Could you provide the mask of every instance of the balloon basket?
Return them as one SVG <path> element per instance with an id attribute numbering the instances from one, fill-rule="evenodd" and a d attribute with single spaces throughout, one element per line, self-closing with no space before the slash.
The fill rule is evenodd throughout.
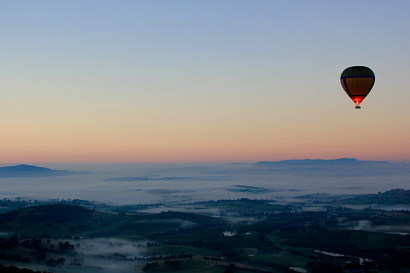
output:
<path id="1" fill-rule="evenodd" d="M 355 106 L 355 109 L 361 109 L 361 106 Z"/>

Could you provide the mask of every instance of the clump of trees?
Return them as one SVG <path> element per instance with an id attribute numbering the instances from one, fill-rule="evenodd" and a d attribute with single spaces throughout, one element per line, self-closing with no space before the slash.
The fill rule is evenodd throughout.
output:
<path id="1" fill-rule="evenodd" d="M 146 272 L 156 268 L 157 266 L 158 268 L 158 261 L 157 261 L 150 263 L 146 263 L 143 269 L 144 272 Z"/>
<path id="2" fill-rule="evenodd" d="M 232 263 L 225 269 L 224 273 L 233 273 L 235 268 L 236 267 L 234 263 Z"/>

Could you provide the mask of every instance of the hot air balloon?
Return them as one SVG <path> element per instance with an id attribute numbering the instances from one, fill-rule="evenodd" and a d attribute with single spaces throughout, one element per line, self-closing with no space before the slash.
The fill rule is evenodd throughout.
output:
<path id="1" fill-rule="evenodd" d="M 359 106 L 371 90 L 375 82 L 375 75 L 371 69 L 367 67 L 363 66 L 354 66 L 345 69 L 342 73 L 340 78 L 342 87 L 347 94 L 353 101 L 356 105 L 356 110 L 362 108 Z"/>

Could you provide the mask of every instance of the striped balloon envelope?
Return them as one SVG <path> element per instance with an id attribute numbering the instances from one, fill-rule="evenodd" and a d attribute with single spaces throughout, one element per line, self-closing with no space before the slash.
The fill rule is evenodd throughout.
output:
<path id="1" fill-rule="evenodd" d="M 351 98 L 356 105 L 356 109 L 362 108 L 359 106 L 371 90 L 375 82 L 375 75 L 371 69 L 367 67 L 363 66 L 354 66 L 345 69 L 342 73 L 340 78 L 342 87 L 350 98 Z"/>

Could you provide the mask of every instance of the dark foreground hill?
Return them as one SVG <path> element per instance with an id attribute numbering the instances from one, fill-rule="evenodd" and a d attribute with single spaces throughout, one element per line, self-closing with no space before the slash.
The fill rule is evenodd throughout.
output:
<path id="1" fill-rule="evenodd" d="M 172 211 L 155 214 L 147 214 L 129 215 L 96 211 L 87 209 L 81 206 L 62 204 L 57 204 L 53 205 L 48 205 L 34 206 L 7 212 L 0 215 L 0 229 L 5 232 L 13 232 L 17 234 L 28 236 L 41 236 L 45 234 L 51 236 L 78 236 L 82 237 L 109 236 L 126 236 L 141 237 L 152 236 L 153 234 L 196 227 L 200 227 L 218 225 L 224 225 L 224 221 L 218 221 L 212 217 L 202 215 Z"/>
<path id="2" fill-rule="evenodd" d="M 60 204 L 53 205 L 34 206 L 7 212 L 0 215 L 0 227 L 4 232 L 8 232 L 12 231 L 17 234 L 21 234 L 31 236 L 40 236 L 46 234 L 50 235 L 61 234 L 65 235 L 74 234 L 78 232 L 89 232 L 95 229 L 94 225 L 103 224 L 96 221 L 101 213 L 95 212 L 79 206 Z"/>
<path id="3" fill-rule="evenodd" d="M 129 207 L 128 213 L 101 212 L 73 205 L 59 204 L 28 207 L 0 214 L 0 264 L 7 266 L 31 267 L 34 271 L 41 266 L 45 271 L 64 272 L 153 272 L 161 273 L 172 272 L 198 272 L 209 273 L 220 272 L 291 273 L 295 267 L 303 272 L 373 272 L 377 273 L 396 272 L 410 272 L 410 262 L 409 258 L 410 240 L 409 235 L 391 234 L 386 232 L 408 232 L 409 212 L 385 211 L 341 208 L 339 204 L 324 211 L 298 211 L 299 203 L 295 206 L 274 205 L 268 202 L 239 199 L 189 204 L 195 213 L 169 211 L 152 214 L 137 213 Z M 201 208 L 220 212 L 220 217 L 212 217 L 199 214 Z M 354 227 L 362 223 L 371 223 L 370 227 L 385 231 L 358 230 Z M 111 270 L 122 266 L 125 270 Z M 359 264 L 359 258 L 364 262 Z"/>
<path id="4" fill-rule="evenodd" d="M 31 165 L 21 164 L 20 165 L 12 166 L 0 167 L 0 178 L 31 178 L 38 177 L 57 176 L 70 175 L 77 174 L 79 173 L 66 170 L 55 170 L 43 167 L 39 167 Z"/>
<path id="5" fill-rule="evenodd" d="M 10 221 L 19 221 L 27 223 L 37 223 L 47 221 L 52 221 L 56 223 L 76 222 L 84 220 L 92 216 L 92 211 L 82 207 L 78 206 L 69 205 L 61 204 L 56 204 L 54 205 L 35 206 L 17 210 L 11 211 L 0 215 L 0 224 Z"/>

